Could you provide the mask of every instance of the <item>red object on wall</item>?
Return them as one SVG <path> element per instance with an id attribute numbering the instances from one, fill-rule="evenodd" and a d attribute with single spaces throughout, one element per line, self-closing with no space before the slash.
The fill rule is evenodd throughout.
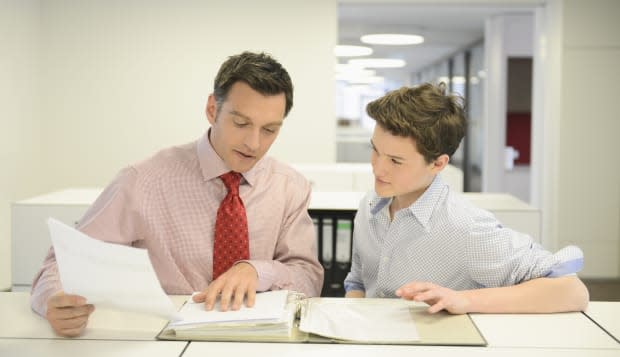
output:
<path id="1" fill-rule="evenodd" d="M 521 164 L 530 165 L 531 133 L 531 113 L 515 112 L 509 112 L 507 115 L 506 138 L 506 145 L 514 147 L 519 153 L 519 157 L 515 160 L 515 164 Z"/>

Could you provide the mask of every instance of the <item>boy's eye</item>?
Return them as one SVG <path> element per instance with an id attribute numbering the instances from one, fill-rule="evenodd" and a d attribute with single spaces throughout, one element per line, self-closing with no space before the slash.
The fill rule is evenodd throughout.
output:
<path id="1" fill-rule="evenodd" d="M 272 134 L 276 132 L 276 130 L 271 128 L 263 128 L 265 131 Z"/>
<path id="2" fill-rule="evenodd" d="M 248 125 L 248 123 L 246 122 L 234 122 L 235 126 L 240 127 L 244 127 Z"/>
<path id="3" fill-rule="evenodd" d="M 400 165 L 403 164 L 399 161 L 395 159 L 391 159 L 392 163 L 394 163 L 396 165 Z"/>

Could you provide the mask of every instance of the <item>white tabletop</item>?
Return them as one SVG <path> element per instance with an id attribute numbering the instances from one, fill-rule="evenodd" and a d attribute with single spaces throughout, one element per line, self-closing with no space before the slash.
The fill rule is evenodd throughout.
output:
<path id="1" fill-rule="evenodd" d="M 620 302 L 595 301 L 589 303 L 586 313 L 588 316 L 615 338 L 618 343 L 620 343 Z"/>
<path id="2" fill-rule="evenodd" d="M 0 356 L 15 356 L 24 357 L 37 356 L 56 357 L 85 356 L 91 357 L 106 356 L 122 357 L 126 356 L 171 357 L 180 356 L 188 342 L 180 341 L 114 341 L 92 340 L 48 339 L 4 339 L 0 338 Z"/>
<path id="3" fill-rule="evenodd" d="M 321 344 L 253 343 L 212 342 L 191 342 L 182 357 L 198 357 L 223 355 L 228 356 L 245 356 L 312 357 L 316 356 L 327 357 L 334 357 L 353 356 L 357 357 L 428 356 L 432 357 L 439 356 L 447 356 L 472 357 L 476 356 L 537 357 L 546 357 L 550 356 L 573 357 L 591 356 L 594 351 L 583 349 L 573 349 L 517 348 L 483 347 L 439 346 L 407 346 L 385 345 L 358 345 L 336 344 Z M 618 357 L 618 350 L 609 349 L 597 349 L 595 357 Z"/>
<path id="4" fill-rule="evenodd" d="M 620 345 L 604 331 L 581 312 L 572 313 L 542 314 L 472 314 L 471 317 L 486 340 L 489 347 L 516 348 L 526 347 L 533 348 L 558 348 L 581 349 L 616 349 L 616 353 L 620 356 Z"/>
<path id="5" fill-rule="evenodd" d="M 156 336 L 166 324 L 167 320 L 157 317 L 141 314 L 101 308 L 97 308 L 91 316 L 87 327 L 80 339 L 92 339 L 99 340 L 103 339 L 144 340 L 155 340 Z M 28 292 L 1 292 L 0 297 L 0 315 L 3 321 L 0 325 L 0 338 L 59 338 L 53 331 L 46 320 L 31 310 Z M 187 300 L 187 296 L 171 296 L 175 306 L 179 307 Z"/>

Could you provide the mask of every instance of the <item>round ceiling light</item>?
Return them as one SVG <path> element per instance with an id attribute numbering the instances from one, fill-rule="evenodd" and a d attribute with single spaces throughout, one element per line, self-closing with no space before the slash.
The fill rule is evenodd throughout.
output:
<path id="1" fill-rule="evenodd" d="M 403 34 L 369 34 L 361 36 L 360 40 L 364 43 L 370 44 L 389 45 L 413 45 L 420 44 L 424 42 L 424 37 L 419 35 Z"/>

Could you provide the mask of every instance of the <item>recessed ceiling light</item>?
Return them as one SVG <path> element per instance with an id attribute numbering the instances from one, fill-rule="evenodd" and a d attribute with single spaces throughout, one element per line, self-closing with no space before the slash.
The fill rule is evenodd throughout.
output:
<path id="1" fill-rule="evenodd" d="M 412 45 L 419 44 L 424 42 L 424 36 L 405 34 L 367 34 L 369 35 L 364 35 L 360 38 L 363 43 L 371 44 L 390 45 Z"/>
<path id="2" fill-rule="evenodd" d="M 376 58 L 367 58 L 363 59 L 352 59 L 347 62 L 352 65 L 357 66 L 368 68 L 399 68 L 403 67 L 407 64 L 404 60 L 400 59 Z"/>
<path id="3" fill-rule="evenodd" d="M 367 76 L 369 77 L 365 77 L 353 78 L 346 81 L 351 84 L 371 84 L 382 83 L 384 80 L 384 78 L 380 76 Z"/>
<path id="4" fill-rule="evenodd" d="M 364 56 L 371 55 L 373 52 L 372 48 L 364 46 L 342 45 L 337 45 L 334 49 L 335 56 L 340 57 L 347 57 Z"/>

